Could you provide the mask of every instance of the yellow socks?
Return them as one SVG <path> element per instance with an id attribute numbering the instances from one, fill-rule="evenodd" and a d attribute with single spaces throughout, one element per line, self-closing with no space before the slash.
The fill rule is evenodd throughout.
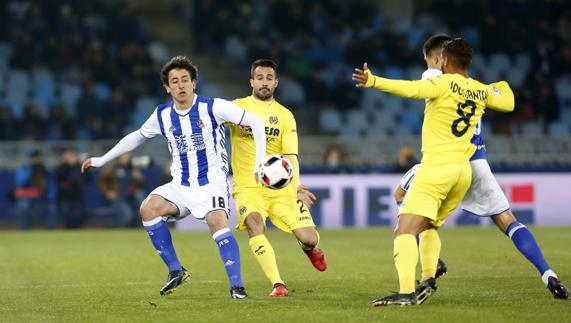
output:
<path id="1" fill-rule="evenodd" d="M 419 234 L 419 238 L 420 242 L 419 248 L 421 265 L 422 269 L 421 280 L 422 281 L 426 280 L 435 276 L 441 247 L 441 241 L 438 234 L 437 230 L 433 229 L 429 229 Z"/>
<path id="2" fill-rule="evenodd" d="M 280 276 L 277 265 L 275 254 L 273 248 L 265 236 L 264 234 L 249 238 L 250 249 L 251 249 L 257 261 L 265 274 L 271 282 L 272 286 L 278 283 L 284 284 L 284 283 Z"/>
<path id="3" fill-rule="evenodd" d="M 416 267 L 418 260 L 418 248 L 415 236 L 411 234 L 403 234 L 396 237 L 394 241 L 394 261 L 399 277 L 400 289 L 399 293 L 404 294 L 409 294 L 415 292 L 415 286 L 416 284 L 415 279 Z"/>

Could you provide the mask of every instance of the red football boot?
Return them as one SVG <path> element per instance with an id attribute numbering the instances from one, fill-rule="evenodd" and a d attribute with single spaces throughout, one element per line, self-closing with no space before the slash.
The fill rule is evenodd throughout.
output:
<path id="1" fill-rule="evenodd" d="M 288 288 L 287 290 L 286 286 L 280 283 L 276 283 L 270 295 L 272 297 L 284 297 L 289 295 Z"/>
<path id="2" fill-rule="evenodd" d="M 304 250 L 305 253 L 308 257 L 315 268 L 320 271 L 325 271 L 327 268 L 327 264 L 325 255 L 322 250 L 318 247 L 315 247 L 310 250 Z"/>

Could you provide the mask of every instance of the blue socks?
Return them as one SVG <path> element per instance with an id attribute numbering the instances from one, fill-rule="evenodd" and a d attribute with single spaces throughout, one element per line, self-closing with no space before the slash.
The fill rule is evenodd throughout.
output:
<path id="1" fill-rule="evenodd" d="M 150 221 L 143 221 L 143 225 L 149 236 L 157 252 L 168 267 L 169 271 L 180 270 L 182 267 L 176 255 L 172 241 L 170 231 L 165 221 L 160 217 L 159 217 Z"/>
<path id="2" fill-rule="evenodd" d="M 543 256 L 541 250 L 533 236 L 526 226 L 516 221 L 509 225 L 506 231 L 506 235 L 508 235 L 516 247 L 537 269 L 541 275 L 547 272 L 550 268 Z"/>
<path id="3" fill-rule="evenodd" d="M 212 236 L 218 246 L 221 258 L 227 273 L 231 288 L 232 287 L 236 286 L 243 287 L 240 268 L 240 256 L 238 243 L 229 228 L 225 228 L 215 232 Z"/>

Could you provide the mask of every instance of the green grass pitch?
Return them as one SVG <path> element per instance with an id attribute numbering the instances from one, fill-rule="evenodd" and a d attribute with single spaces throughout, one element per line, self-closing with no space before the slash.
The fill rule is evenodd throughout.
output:
<path id="1" fill-rule="evenodd" d="M 243 277 L 250 298 L 242 301 L 230 299 L 226 277 L 216 246 L 207 232 L 174 232 L 173 237 L 179 258 L 191 273 L 191 279 L 169 296 L 159 297 L 159 291 L 167 276 L 166 268 L 154 251 L 143 229 L 115 231 L 98 230 L 62 231 L 0 232 L 0 322 L 377 322 L 550 322 L 571 321 L 571 302 L 553 299 L 541 281 L 535 269 L 520 255 L 507 237 L 494 228 L 446 228 L 441 230 L 442 256 L 449 268 L 449 274 L 439 280 L 439 291 L 422 306 L 403 308 L 374 308 L 369 304 L 373 299 L 398 289 L 397 277 L 392 260 L 392 230 L 388 228 L 374 229 L 321 231 L 322 247 L 327 254 L 329 267 L 325 273 L 315 271 L 292 236 L 278 231 L 270 231 L 268 237 L 275 249 L 282 276 L 290 289 L 290 297 L 275 299 L 268 297 L 271 287 L 249 250 L 246 232 L 236 233 L 241 248 Z M 571 228 L 531 228 L 549 263 L 564 282 L 571 283 Z"/>

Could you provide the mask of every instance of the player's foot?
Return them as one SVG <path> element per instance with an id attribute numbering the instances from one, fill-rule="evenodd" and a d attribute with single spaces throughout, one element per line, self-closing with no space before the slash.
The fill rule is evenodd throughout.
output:
<path id="1" fill-rule="evenodd" d="M 435 274 L 435 278 L 438 278 L 444 275 L 448 272 L 446 264 L 440 259 L 438 259 L 437 269 Z"/>
<path id="2" fill-rule="evenodd" d="M 170 294 L 179 286 L 186 280 L 190 277 L 190 276 L 187 270 L 183 267 L 179 270 L 175 270 L 169 273 L 166 284 L 164 285 L 160 291 L 160 295 L 162 296 Z"/>
<path id="3" fill-rule="evenodd" d="M 320 271 L 324 271 L 327 269 L 327 265 L 326 258 L 324 253 L 320 248 L 316 246 L 310 250 L 303 250 L 310 260 L 312 264 L 316 269 Z"/>
<path id="4" fill-rule="evenodd" d="M 416 288 L 416 296 L 417 302 L 419 305 L 423 303 L 431 296 L 435 293 L 437 289 L 436 282 L 435 278 L 430 278 L 418 284 Z"/>
<path id="5" fill-rule="evenodd" d="M 248 298 L 248 294 L 246 292 L 244 287 L 238 286 L 232 286 L 230 290 L 230 294 L 232 299 L 244 299 Z"/>
<path id="6" fill-rule="evenodd" d="M 417 304 L 417 299 L 415 293 L 406 294 L 394 293 L 394 294 L 382 297 L 377 299 L 372 302 L 372 305 L 376 307 L 391 305 L 402 306 L 408 306 Z"/>
<path id="7" fill-rule="evenodd" d="M 559 299 L 568 299 L 569 295 L 569 292 L 566 286 L 557 278 L 553 276 L 552 276 L 548 278 L 548 283 L 547 287 L 554 297 L 554 298 Z"/>
<path id="8" fill-rule="evenodd" d="M 287 290 L 286 286 L 280 283 L 276 283 L 278 284 L 275 284 L 270 296 L 275 297 L 284 297 L 289 295 L 288 288 Z"/>

